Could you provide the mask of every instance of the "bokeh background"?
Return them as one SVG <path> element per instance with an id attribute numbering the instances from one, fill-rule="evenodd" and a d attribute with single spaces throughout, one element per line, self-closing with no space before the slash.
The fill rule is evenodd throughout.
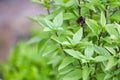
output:
<path id="1" fill-rule="evenodd" d="M 30 38 L 30 31 L 31 27 L 35 25 L 36 27 L 36 24 L 35 24 L 26 17 L 33 16 L 43 13 L 41 14 L 44 14 L 48 12 L 40 5 L 33 3 L 29 0 L 0 0 L 0 61 L 4 61 L 8 60 L 6 59 L 8 54 L 13 47 L 16 43 L 17 42 L 20 40 L 26 40 Z"/>

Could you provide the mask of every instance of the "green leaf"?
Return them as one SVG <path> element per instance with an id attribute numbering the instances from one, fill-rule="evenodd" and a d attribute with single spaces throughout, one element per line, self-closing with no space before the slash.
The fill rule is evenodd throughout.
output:
<path id="1" fill-rule="evenodd" d="M 87 47 L 85 50 L 85 55 L 89 58 L 91 58 L 93 56 L 94 52 L 94 48 L 92 47 Z"/>
<path id="2" fill-rule="evenodd" d="M 70 72 L 62 78 L 64 79 L 62 80 L 77 80 L 81 79 L 82 73 L 81 75 L 81 70 L 80 69 L 76 69 Z"/>
<path id="3" fill-rule="evenodd" d="M 38 47 L 39 51 L 40 49 L 39 53 L 43 53 L 44 49 L 45 50 L 48 43 L 49 39 L 43 39 L 39 42 Z"/>
<path id="4" fill-rule="evenodd" d="M 84 42 L 86 41 L 80 41 L 79 45 L 77 46 L 82 47 L 91 46 L 94 45 L 90 42 L 86 42 L 88 41 Z"/>
<path id="5" fill-rule="evenodd" d="M 106 25 L 106 20 L 105 16 L 103 12 L 101 12 L 101 25 L 104 26 Z"/>
<path id="6" fill-rule="evenodd" d="M 114 13 L 113 15 L 109 17 L 111 21 L 120 21 L 120 10 L 119 10 L 115 12 Z"/>
<path id="7" fill-rule="evenodd" d="M 109 52 L 105 49 L 96 45 L 94 47 L 95 52 L 101 55 L 106 57 L 110 57 L 111 56 Z"/>
<path id="8" fill-rule="evenodd" d="M 81 16 L 86 17 L 90 16 L 89 15 L 88 12 L 89 14 L 89 9 L 84 7 L 84 5 L 81 9 Z M 78 15 L 79 17 L 79 14 Z"/>
<path id="9" fill-rule="evenodd" d="M 45 21 L 47 25 L 50 29 L 54 29 L 52 28 L 55 27 L 53 23 L 50 21 L 46 19 L 45 20 Z"/>
<path id="10" fill-rule="evenodd" d="M 117 23 L 115 23 L 115 27 L 116 27 L 120 35 L 120 25 Z"/>
<path id="11" fill-rule="evenodd" d="M 31 44 L 40 42 L 42 39 L 40 36 L 35 36 L 37 37 L 34 37 L 28 41 L 28 44 Z"/>
<path id="12" fill-rule="evenodd" d="M 43 54 L 41 55 L 45 57 L 46 56 L 50 56 L 56 53 L 57 51 L 57 47 L 54 45 L 50 45 L 52 46 L 45 46 L 44 49 L 45 47 L 44 51 L 40 52 Z"/>
<path id="13" fill-rule="evenodd" d="M 51 39 L 56 42 L 60 44 L 62 44 L 59 37 L 53 36 L 51 36 Z"/>
<path id="14" fill-rule="evenodd" d="M 105 74 L 103 73 L 98 73 L 100 74 L 96 74 L 96 79 L 99 80 L 106 80 L 104 78 Z"/>
<path id="15" fill-rule="evenodd" d="M 111 47 L 109 47 L 105 46 L 105 47 L 108 51 L 114 55 L 116 54 L 116 51 Z"/>
<path id="16" fill-rule="evenodd" d="M 105 68 L 105 70 L 108 70 L 115 66 L 118 62 L 116 58 L 112 57 L 110 58 L 109 59 L 109 60 Z"/>
<path id="17" fill-rule="evenodd" d="M 29 17 L 27 18 L 37 23 L 42 27 L 49 27 L 46 23 L 45 18 L 44 20 L 45 16 L 43 15 L 39 15 L 39 17 Z"/>
<path id="18" fill-rule="evenodd" d="M 89 2 L 93 2 L 91 3 L 95 5 L 94 6 L 98 8 L 102 11 L 106 10 L 105 9 L 105 8 L 104 4 L 100 4 L 102 3 L 101 0 L 89 0 Z"/>
<path id="19" fill-rule="evenodd" d="M 120 6 L 120 2 L 118 1 L 112 1 L 114 2 L 110 2 L 111 7 L 112 6 L 116 6 L 116 7 Z"/>
<path id="20" fill-rule="evenodd" d="M 91 69 L 86 66 L 83 66 L 82 75 L 82 80 L 88 80 L 89 78 L 90 70 Z"/>
<path id="21" fill-rule="evenodd" d="M 70 0 L 61 0 L 65 3 L 66 3 Z"/>
<path id="22" fill-rule="evenodd" d="M 120 73 L 120 69 L 118 69 L 115 71 L 114 72 L 115 75 L 119 75 Z M 118 63 L 119 65 L 119 61 L 118 59 Z"/>
<path id="23" fill-rule="evenodd" d="M 56 27 L 61 27 L 63 23 L 63 13 L 62 12 L 60 13 L 54 18 L 53 22 Z"/>
<path id="24" fill-rule="evenodd" d="M 100 29 L 101 29 L 99 25 L 98 26 L 97 22 L 91 19 L 87 19 L 86 22 L 86 23 L 90 29 L 91 29 L 94 34 L 95 32 L 95 35 L 98 35 L 100 33 Z"/>
<path id="25" fill-rule="evenodd" d="M 72 13 L 64 13 L 63 18 L 64 20 L 68 20 L 76 18 L 74 17 L 76 16 Z"/>
<path id="26" fill-rule="evenodd" d="M 104 80 L 110 79 L 112 76 L 112 74 L 106 74 L 104 78 Z"/>
<path id="27" fill-rule="evenodd" d="M 66 3 L 65 6 L 66 7 L 69 9 L 70 7 L 74 5 L 76 1 L 70 0 L 68 0 L 70 1 Z"/>
<path id="28" fill-rule="evenodd" d="M 111 80 L 119 80 L 118 77 L 113 77 L 113 79 Z"/>
<path id="29" fill-rule="evenodd" d="M 82 39 L 83 33 L 83 28 L 80 28 L 73 36 L 73 41 L 76 43 L 80 43 L 78 42 Z"/>
<path id="30" fill-rule="evenodd" d="M 85 58 L 85 56 L 80 52 L 76 51 L 72 49 L 64 49 L 64 51 L 73 57 L 77 59 Z"/>
<path id="31" fill-rule="evenodd" d="M 98 56 L 94 58 L 96 60 L 94 61 L 101 62 L 108 60 L 110 58 L 103 56 Z"/>
<path id="32" fill-rule="evenodd" d="M 92 3 L 88 3 L 84 4 L 80 4 L 80 7 L 85 8 L 85 7 L 94 11 L 95 12 L 96 12 L 95 7 Z"/>
<path id="33" fill-rule="evenodd" d="M 67 74 L 75 69 L 72 65 L 68 65 L 70 66 L 67 66 L 59 71 L 59 74 L 62 75 L 63 75 Z"/>
<path id="34" fill-rule="evenodd" d="M 61 59 L 61 56 L 57 56 L 55 57 L 48 62 L 47 64 L 52 64 L 53 68 L 55 68 L 58 64 Z"/>
<path id="35" fill-rule="evenodd" d="M 76 60 L 71 57 L 67 57 L 64 59 L 63 60 L 58 69 L 59 70 L 63 69 L 64 68 L 68 65 L 75 61 Z"/>
<path id="36" fill-rule="evenodd" d="M 107 32 L 109 33 L 111 38 L 114 40 L 115 40 L 119 37 L 119 33 L 117 31 L 114 27 L 114 25 L 110 24 L 109 23 L 106 27 Z"/>

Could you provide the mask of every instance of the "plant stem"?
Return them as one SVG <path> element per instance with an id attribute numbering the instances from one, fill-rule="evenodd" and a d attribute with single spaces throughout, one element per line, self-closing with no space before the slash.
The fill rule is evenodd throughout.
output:
<path id="1" fill-rule="evenodd" d="M 108 5 L 106 5 L 105 16 L 106 19 L 107 17 L 107 9 Z"/>
<path id="2" fill-rule="evenodd" d="M 118 54 L 120 51 L 120 46 L 118 46 Z"/>
<path id="3" fill-rule="evenodd" d="M 100 40 L 103 33 L 103 28 L 98 36 L 98 47 L 100 45 L 101 41 Z"/>
<path id="4" fill-rule="evenodd" d="M 64 49 L 62 45 L 63 44 L 60 44 L 58 43 L 62 50 L 65 56 L 67 56 L 67 53 L 62 49 Z M 58 32 L 55 33 L 57 37 L 60 36 L 56 33 Z M 74 66 L 72 62 L 71 64 L 73 66 Z"/>
<path id="5" fill-rule="evenodd" d="M 79 0 L 78 1 L 79 6 L 78 4 L 78 11 L 80 17 L 81 14 L 81 9 L 80 5 L 81 1 Z M 81 26 L 83 29 L 83 38 L 84 36 L 84 32 L 85 34 L 84 29 L 84 23 L 82 23 Z"/>
<path id="6" fill-rule="evenodd" d="M 47 10 L 48 15 L 50 15 L 50 9 L 48 7 Z M 47 3 L 50 4 L 49 2 Z M 49 0 L 48 0 L 48 1 L 49 1 Z"/>
<path id="7" fill-rule="evenodd" d="M 80 67 L 81 68 L 82 68 L 82 64 L 81 64 L 80 60 L 78 60 Z"/>
<path id="8" fill-rule="evenodd" d="M 81 9 L 80 4 L 80 0 L 78 0 L 78 5 L 79 3 L 78 8 L 79 15 L 81 15 Z"/>
<path id="9" fill-rule="evenodd" d="M 92 19 L 93 13 L 93 11 L 91 10 L 89 10 L 90 15 L 90 19 Z"/>
<path id="10" fill-rule="evenodd" d="M 100 40 L 103 33 L 103 28 L 98 36 L 98 46 L 100 46 L 101 41 Z M 96 63 L 95 66 L 95 73 L 93 74 L 96 74 L 96 70 L 97 70 L 98 63 Z M 98 57 L 98 54 L 97 55 Z"/>
<path id="11" fill-rule="evenodd" d="M 90 79 L 91 80 L 93 79 L 92 76 L 91 72 L 89 75 Z M 88 67 L 90 67 L 90 65 L 91 64 L 87 63 Z"/>
<path id="12" fill-rule="evenodd" d="M 105 7 L 105 12 L 104 10 L 105 14 L 106 22 L 108 22 L 107 16 L 108 18 L 108 11 L 109 3 L 108 1 Z"/>
<path id="13" fill-rule="evenodd" d="M 109 53 L 113 56 L 113 55 L 110 51 L 105 48 Z"/>
<path id="14" fill-rule="evenodd" d="M 50 10 L 48 9 L 47 8 L 47 13 L 50 14 Z"/>
<path id="15" fill-rule="evenodd" d="M 58 43 L 64 53 L 65 56 L 67 56 L 67 53 L 62 49 L 64 49 L 62 45 L 63 44 Z M 57 32 L 55 32 L 55 35 L 58 37 L 59 36 Z"/>

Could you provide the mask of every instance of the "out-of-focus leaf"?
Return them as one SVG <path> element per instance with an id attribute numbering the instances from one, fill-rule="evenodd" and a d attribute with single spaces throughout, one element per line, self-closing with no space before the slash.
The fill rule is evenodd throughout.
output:
<path id="1" fill-rule="evenodd" d="M 41 41 L 42 38 L 38 36 L 35 37 L 33 37 L 30 41 L 29 39 L 28 44 L 39 43 L 37 42 Z"/>

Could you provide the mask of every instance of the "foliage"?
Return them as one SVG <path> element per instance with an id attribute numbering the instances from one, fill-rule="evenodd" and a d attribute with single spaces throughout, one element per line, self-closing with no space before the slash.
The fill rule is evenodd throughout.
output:
<path id="1" fill-rule="evenodd" d="M 120 0 L 40 0 L 42 1 L 37 0 L 33 0 L 33 2 L 35 2 L 39 4 L 41 4 L 48 10 L 48 14 L 47 15 L 43 14 L 31 18 L 31 19 L 41 25 L 44 28 L 28 42 L 31 45 L 37 45 L 37 47 L 31 48 L 28 46 L 24 48 L 23 44 L 21 45 L 21 49 L 20 49 L 12 56 L 19 55 L 15 57 L 12 57 L 12 63 L 13 63 L 17 66 L 21 66 L 19 74 L 19 76 L 24 76 L 28 80 L 41 80 L 47 80 L 48 75 L 46 71 L 48 64 L 52 65 L 52 69 L 50 69 L 50 71 L 55 72 L 56 76 L 57 76 L 55 80 L 119 80 L 120 78 L 120 58 L 120 24 L 120 13 L 119 15 L 120 9 Z M 39 74 L 41 75 L 39 75 L 35 73 L 39 71 L 39 68 L 36 68 L 35 63 L 40 66 L 41 64 L 44 69 L 43 73 Z M 42 75 L 47 75 L 46 78 L 41 79 L 35 78 L 33 77 L 36 76 L 40 77 Z M 28 71 L 33 70 L 33 73 L 28 72 L 28 75 L 23 75 L 27 73 L 27 69 Z M 42 55 L 43 59 L 46 58 L 50 60 L 40 60 Z M 17 73 L 13 75 L 15 78 L 18 74 Z M 36 50 L 37 48 L 37 52 L 33 52 Z M 38 55 L 40 55 L 40 58 L 38 58 Z M 32 66 L 30 63 L 33 62 Z M 20 54 L 24 54 L 25 58 L 24 56 Z M 14 74 L 17 71 L 15 70 Z M 20 63 L 24 63 L 24 65 L 22 64 Z M 9 64 L 12 66 L 13 64 Z"/>
<path id="2" fill-rule="evenodd" d="M 49 59 L 44 57 L 44 58 L 39 54 L 38 53 L 38 46 L 37 44 L 31 45 L 26 44 L 28 43 L 22 42 L 18 44 L 15 49 L 12 53 L 9 58 L 9 60 L 5 66 L 4 69 L 5 70 L 4 73 L 4 80 L 57 80 L 55 79 L 56 77 L 54 74 L 54 72 L 51 72 L 51 68 L 52 69 L 51 65 L 50 65 L 45 62 L 49 61 Z"/>

